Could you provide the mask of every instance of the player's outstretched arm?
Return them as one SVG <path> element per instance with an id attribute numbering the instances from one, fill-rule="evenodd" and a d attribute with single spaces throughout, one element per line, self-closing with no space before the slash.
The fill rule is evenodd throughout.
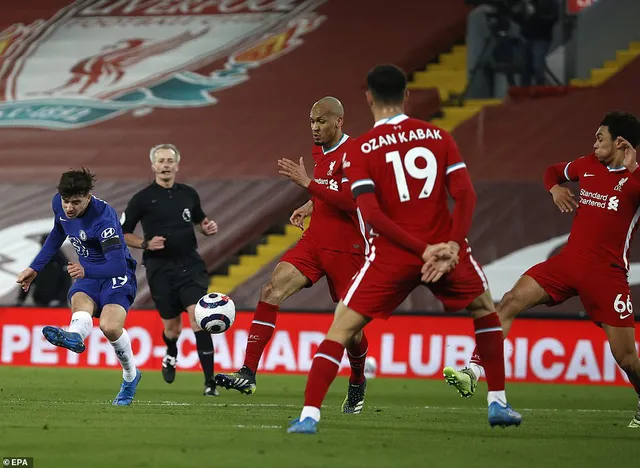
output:
<path id="1" fill-rule="evenodd" d="M 314 196 L 344 211 L 351 212 L 355 211 L 356 207 L 356 204 L 350 189 L 347 179 L 343 179 L 340 190 L 334 190 L 329 186 L 324 187 L 314 181 L 311 181 L 308 187 L 309 192 Z"/>
<path id="2" fill-rule="evenodd" d="M 38 273 L 30 267 L 28 267 L 20 273 L 16 279 L 16 283 L 20 284 L 21 287 L 24 292 L 28 292 L 31 284 L 35 279 Z"/>
<path id="3" fill-rule="evenodd" d="M 312 196 L 316 197 L 344 211 L 355 211 L 356 206 L 348 186 L 346 183 L 342 183 L 342 187 L 339 191 L 336 185 L 336 190 L 332 189 L 330 185 L 324 187 L 317 183 L 309 177 L 304 164 L 304 158 L 301 157 L 298 164 L 286 158 L 278 160 L 279 173 L 283 175 L 301 187 L 306 188 Z"/>
<path id="4" fill-rule="evenodd" d="M 53 228 L 46 240 L 43 246 L 29 267 L 21 272 L 16 279 L 16 282 L 21 285 L 22 290 L 26 292 L 29 290 L 31 284 L 35 279 L 38 273 L 45 266 L 61 247 L 66 237 L 63 228 L 55 218 Z"/>
<path id="5" fill-rule="evenodd" d="M 56 218 L 54 222 L 54 226 L 41 249 L 34 260 L 32 262 L 30 266 L 35 272 L 39 272 L 44 267 L 60 248 L 66 239 L 66 235 L 62 227 Z"/>

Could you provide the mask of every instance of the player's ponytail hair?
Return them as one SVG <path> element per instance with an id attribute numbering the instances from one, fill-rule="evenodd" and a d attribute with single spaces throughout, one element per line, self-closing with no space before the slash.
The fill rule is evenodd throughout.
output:
<path id="1" fill-rule="evenodd" d="M 163 149 L 171 150 L 174 154 L 176 159 L 176 163 L 180 163 L 180 153 L 176 146 L 172 144 L 160 144 L 155 146 L 150 149 L 149 157 L 152 164 L 154 163 L 155 155 L 156 151 Z"/>
<path id="2" fill-rule="evenodd" d="M 628 141 L 635 149 L 640 143 L 640 122 L 636 116 L 630 113 L 618 111 L 613 111 L 606 115 L 600 124 L 602 126 L 607 126 L 614 142 L 617 137 L 621 137 Z"/>
<path id="3" fill-rule="evenodd" d="M 76 196 L 87 196 L 93 189 L 96 176 L 87 169 L 83 167 L 81 170 L 74 170 L 63 173 L 57 187 L 58 193 L 64 198 L 70 198 Z"/>

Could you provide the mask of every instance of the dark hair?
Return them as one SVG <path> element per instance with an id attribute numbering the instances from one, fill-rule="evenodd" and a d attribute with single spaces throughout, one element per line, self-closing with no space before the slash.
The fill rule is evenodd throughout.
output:
<path id="1" fill-rule="evenodd" d="M 600 126 L 607 126 L 613 141 L 618 137 L 621 137 L 628 141 L 634 148 L 640 144 L 640 122 L 637 117 L 630 113 L 618 111 L 613 111 L 606 115 L 600 124 Z"/>
<path id="2" fill-rule="evenodd" d="M 85 196 L 93 190 L 96 176 L 87 169 L 83 168 L 80 170 L 74 170 L 63 173 L 58 184 L 57 189 L 62 198 L 70 198 L 74 196 Z"/>
<path id="3" fill-rule="evenodd" d="M 407 78 L 405 74 L 399 67 L 389 64 L 379 65 L 369 72 L 367 78 L 367 86 L 372 95 L 375 102 L 383 104 L 401 104 L 404 100 L 407 83 Z"/>

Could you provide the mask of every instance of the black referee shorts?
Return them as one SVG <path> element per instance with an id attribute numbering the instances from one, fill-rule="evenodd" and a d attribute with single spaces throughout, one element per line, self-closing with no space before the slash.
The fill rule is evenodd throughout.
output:
<path id="1" fill-rule="evenodd" d="M 209 279 L 204 261 L 199 258 L 186 261 L 179 261 L 168 259 L 153 259 L 146 262 L 146 272 L 151 294 L 157 309 L 163 319 L 171 319 L 179 316 L 188 306 L 196 304 L 203 295 L 207 294 Z"/>

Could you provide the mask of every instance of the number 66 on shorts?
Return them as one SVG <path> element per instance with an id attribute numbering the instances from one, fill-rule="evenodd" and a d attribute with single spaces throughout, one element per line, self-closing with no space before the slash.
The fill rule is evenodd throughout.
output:
<path id="1" fill-rule="evenodd" d="M 618 294 L 615 299 L 613 305 L 615 311 L 620 315 L 620 319 L 623 320 L 629 316 L 633 315 L 633 308 L 630 295 L 628 293 L 624 302 L 623 298 L 623 294 Z"/>

